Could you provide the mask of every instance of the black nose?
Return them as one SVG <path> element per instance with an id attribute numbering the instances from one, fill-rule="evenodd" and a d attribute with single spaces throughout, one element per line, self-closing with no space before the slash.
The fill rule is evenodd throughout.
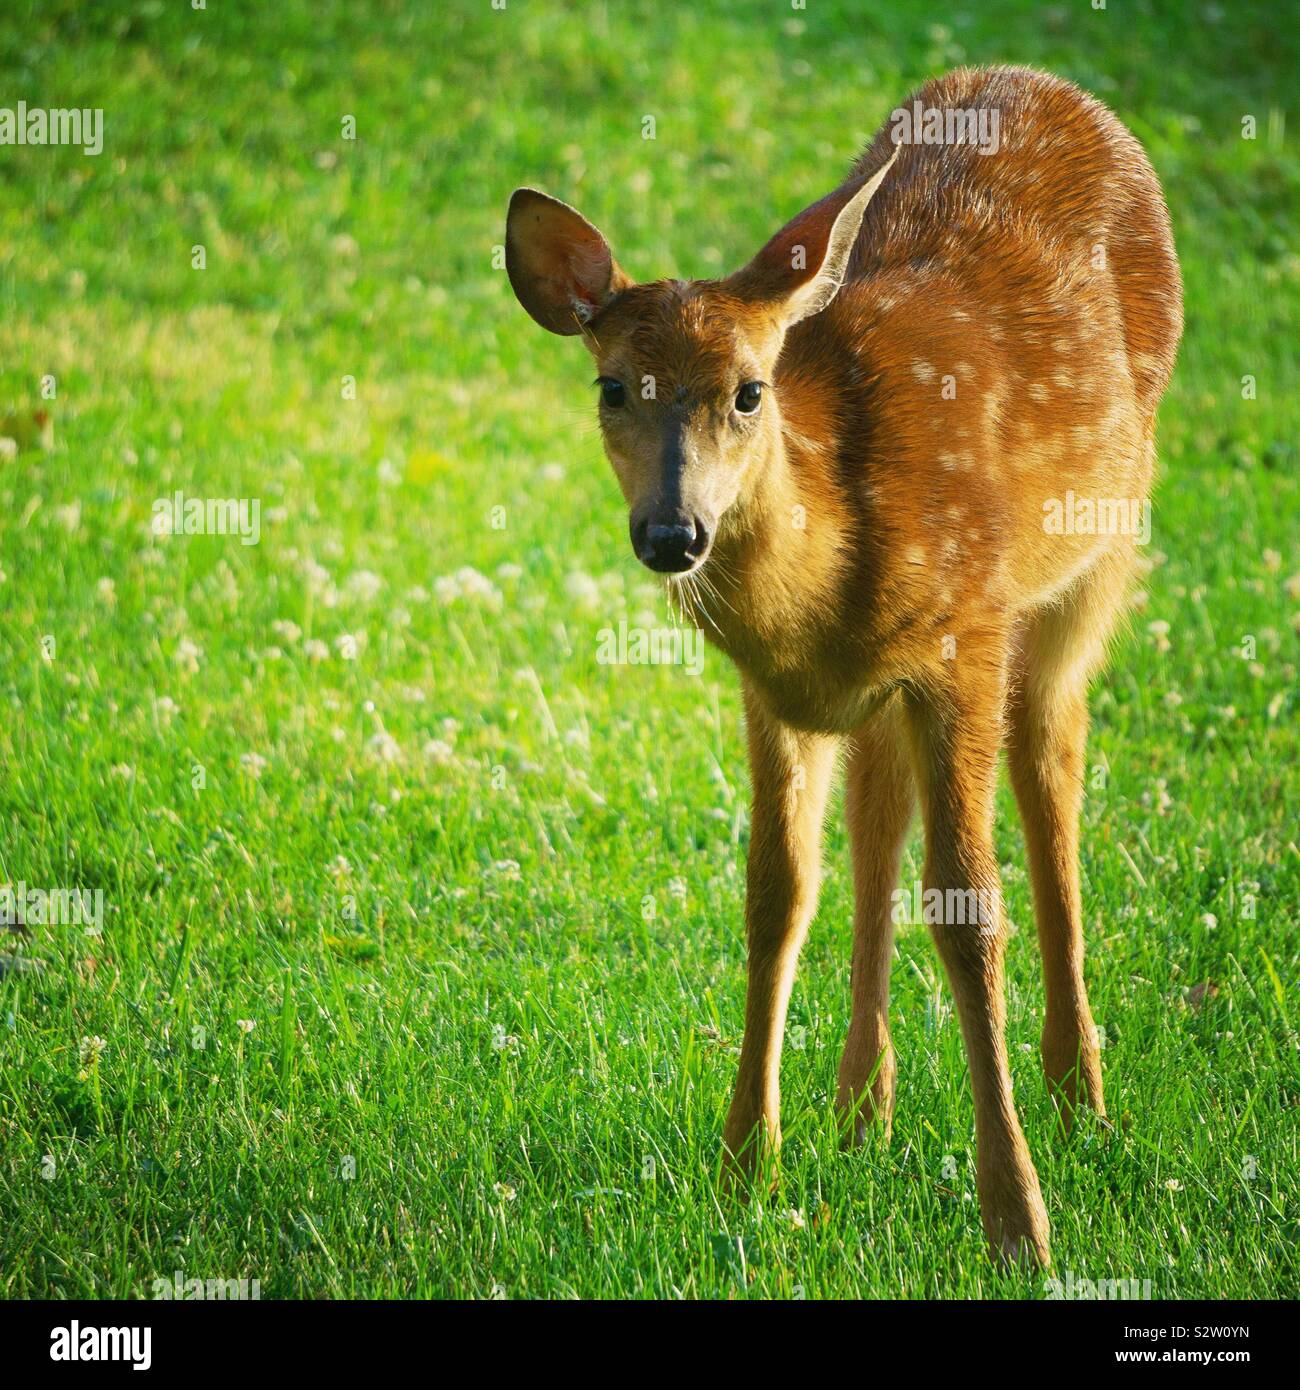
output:
<path id="1" fill-rule="evenodd" d="M 639 559 L 649 568 L 659 573 L 678 573 L 691 569 L 708 550 L 709 531 L 697 517 L 674 516 L 665 518 L 643 519 L 632 527 L 633 547 Z"/>

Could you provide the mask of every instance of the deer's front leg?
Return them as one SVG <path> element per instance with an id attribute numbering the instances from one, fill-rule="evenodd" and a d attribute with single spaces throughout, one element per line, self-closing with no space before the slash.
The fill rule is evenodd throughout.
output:
<path id="1" fill-rule="evenodd" d="M 977 1154 L 977 1184 L 984 1230 L 994 1255 L 1015 1263 L 1049 1263 L 1049 1227 L 1037 1175 L 1015 1111 L 1005 1038 L 1004 955 L 1006 932 L 992 831 L 997 760 L 1000 746 L 1003 688 L 996 660 L 979 663 L 967 656 L 968 665 L 948 688 L 915 694 L 908 704 L 926 829 L 925 915 L 944 963 L 963 1032 L 974 1099 Z"/>
<path id="2" fill-rule="evenodd" d="M 733 1170 L 752 1175 L 764 1145 L 779 1146 L 779 1063 L 788 1003 L 799 951 L 815 908 L 819 888 L 821 828 L 837 743 L 834 739 L 799 733 L 773 718 L 748 688 L 745 697 L 753 797 L 747 875 L 746 916 L 748 960 L 745 1030 L 734 1096 L 723 1133 L 726 1153 Z"/>

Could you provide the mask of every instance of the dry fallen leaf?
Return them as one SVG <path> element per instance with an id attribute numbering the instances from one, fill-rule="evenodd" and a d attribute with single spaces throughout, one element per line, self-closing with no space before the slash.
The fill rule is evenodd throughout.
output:
<path id="1" fill-rule="evenodd" d="M 1185 992 L 1185 1001 L 1188 1007 L 1195 1012 L 1201 1011 L 1207 1001 L 1211 1000 L 1218 996 L 1219 990 L 1218 986 L 1210 980 L 1188 988 Z"/>

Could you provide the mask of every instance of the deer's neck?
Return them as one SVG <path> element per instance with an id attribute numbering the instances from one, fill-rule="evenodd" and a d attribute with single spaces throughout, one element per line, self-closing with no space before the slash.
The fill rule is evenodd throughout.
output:
<path id="1" fill-rule="evenodd" d="M 836 440 L 814 421 L 811 428 L 789 409 L 758 473 L 752 491 L 728 518 L 718 538 L 714 581 L 720 600 L 706 605 L 724 645 L 740 663 L 775 669 L 801 665 L 834 624 L 852 524 L 834 474 Z"/>

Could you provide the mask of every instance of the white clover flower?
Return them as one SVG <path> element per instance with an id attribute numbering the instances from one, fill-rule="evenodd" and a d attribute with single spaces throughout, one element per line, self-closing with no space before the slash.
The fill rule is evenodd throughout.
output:
<path id="1" fill-rule="evenodd" d="M 434 582 L 434 595 L 440 603 L 447 605 L 463 599 L 473 602 L 480 602 L 493 609 L 499 608 L 503 598 L 491 580 L 472 567 L 465 566 L 453 574 L 437 578 Z"/>
<path id="2" fill-rule="evenodd" d="M 596 607 L 600 600 L 600 593 L 598 584 L 592 577 L 582 572 L 574 571 L 567 575 L 565 581 L 565 591 L 570 598 L 588 608 Z"/>
<path id="3" fill-rule="evenodd" d="M 327 660 L 329 656 L 329 648 L 326 643 L 318 639 L 310 639 L 303 644 L 303 651 L 308 660 L 317 663 Z"/>
<path id="4" fill-rule="evenodd" d="M 316 590 L 322 590 L 330 586 L 332 582 L 330 574 L 326 569 L 313 559 L 305 559 L 302 564 L 301 570 L 309 588 Z"/>
<path id="5" fill-rule="evenodd" d="M 467 598 L 491 602 L 500 600 L 500 594 L 489 578 L 472 567 L 467 566 L 462 568 L 457 575 L 462 595 Z"/>
<path id="6" fill-rule="evenodd" d="M 96 583 L 96 596 L 105 606 L 111 608 L 115 606 L 117 599 L 115 581 L 110 577 L 103 577 Z"/>
<path id="7" fill-rule="evenodd" d="M 350 598 L 365 602 L 373 600 L 383 589 L 384 581 L 379 575 L 367 570 L 357 570 L 350 575 L 345 586 L 345 593 Z"/>
<path id="8" fill-rule="evenodd" d="M 185 673 L 193 675 L 198 672 L 202 655 L 202 649 L 188 637 L 183 637 L 177 645 L 174 655 L 175 662 Z"/>
<path id="9" fill-rule="evenodd" d="M 367 745 L 368 750 L 372 757 L 382 762 L 389 763 L 400 761 L 402 755 L 400 746 L 396 740 L 385 731 L 380 731 L 371 737 Z"/>
<path id="10" fill-rule="evenodd" d="M 267 760 L 256 752 L 247 752 L 240 755 L 240 765 L 247 773 L 255 779 L 259 779 L 268 765 Z"/>

